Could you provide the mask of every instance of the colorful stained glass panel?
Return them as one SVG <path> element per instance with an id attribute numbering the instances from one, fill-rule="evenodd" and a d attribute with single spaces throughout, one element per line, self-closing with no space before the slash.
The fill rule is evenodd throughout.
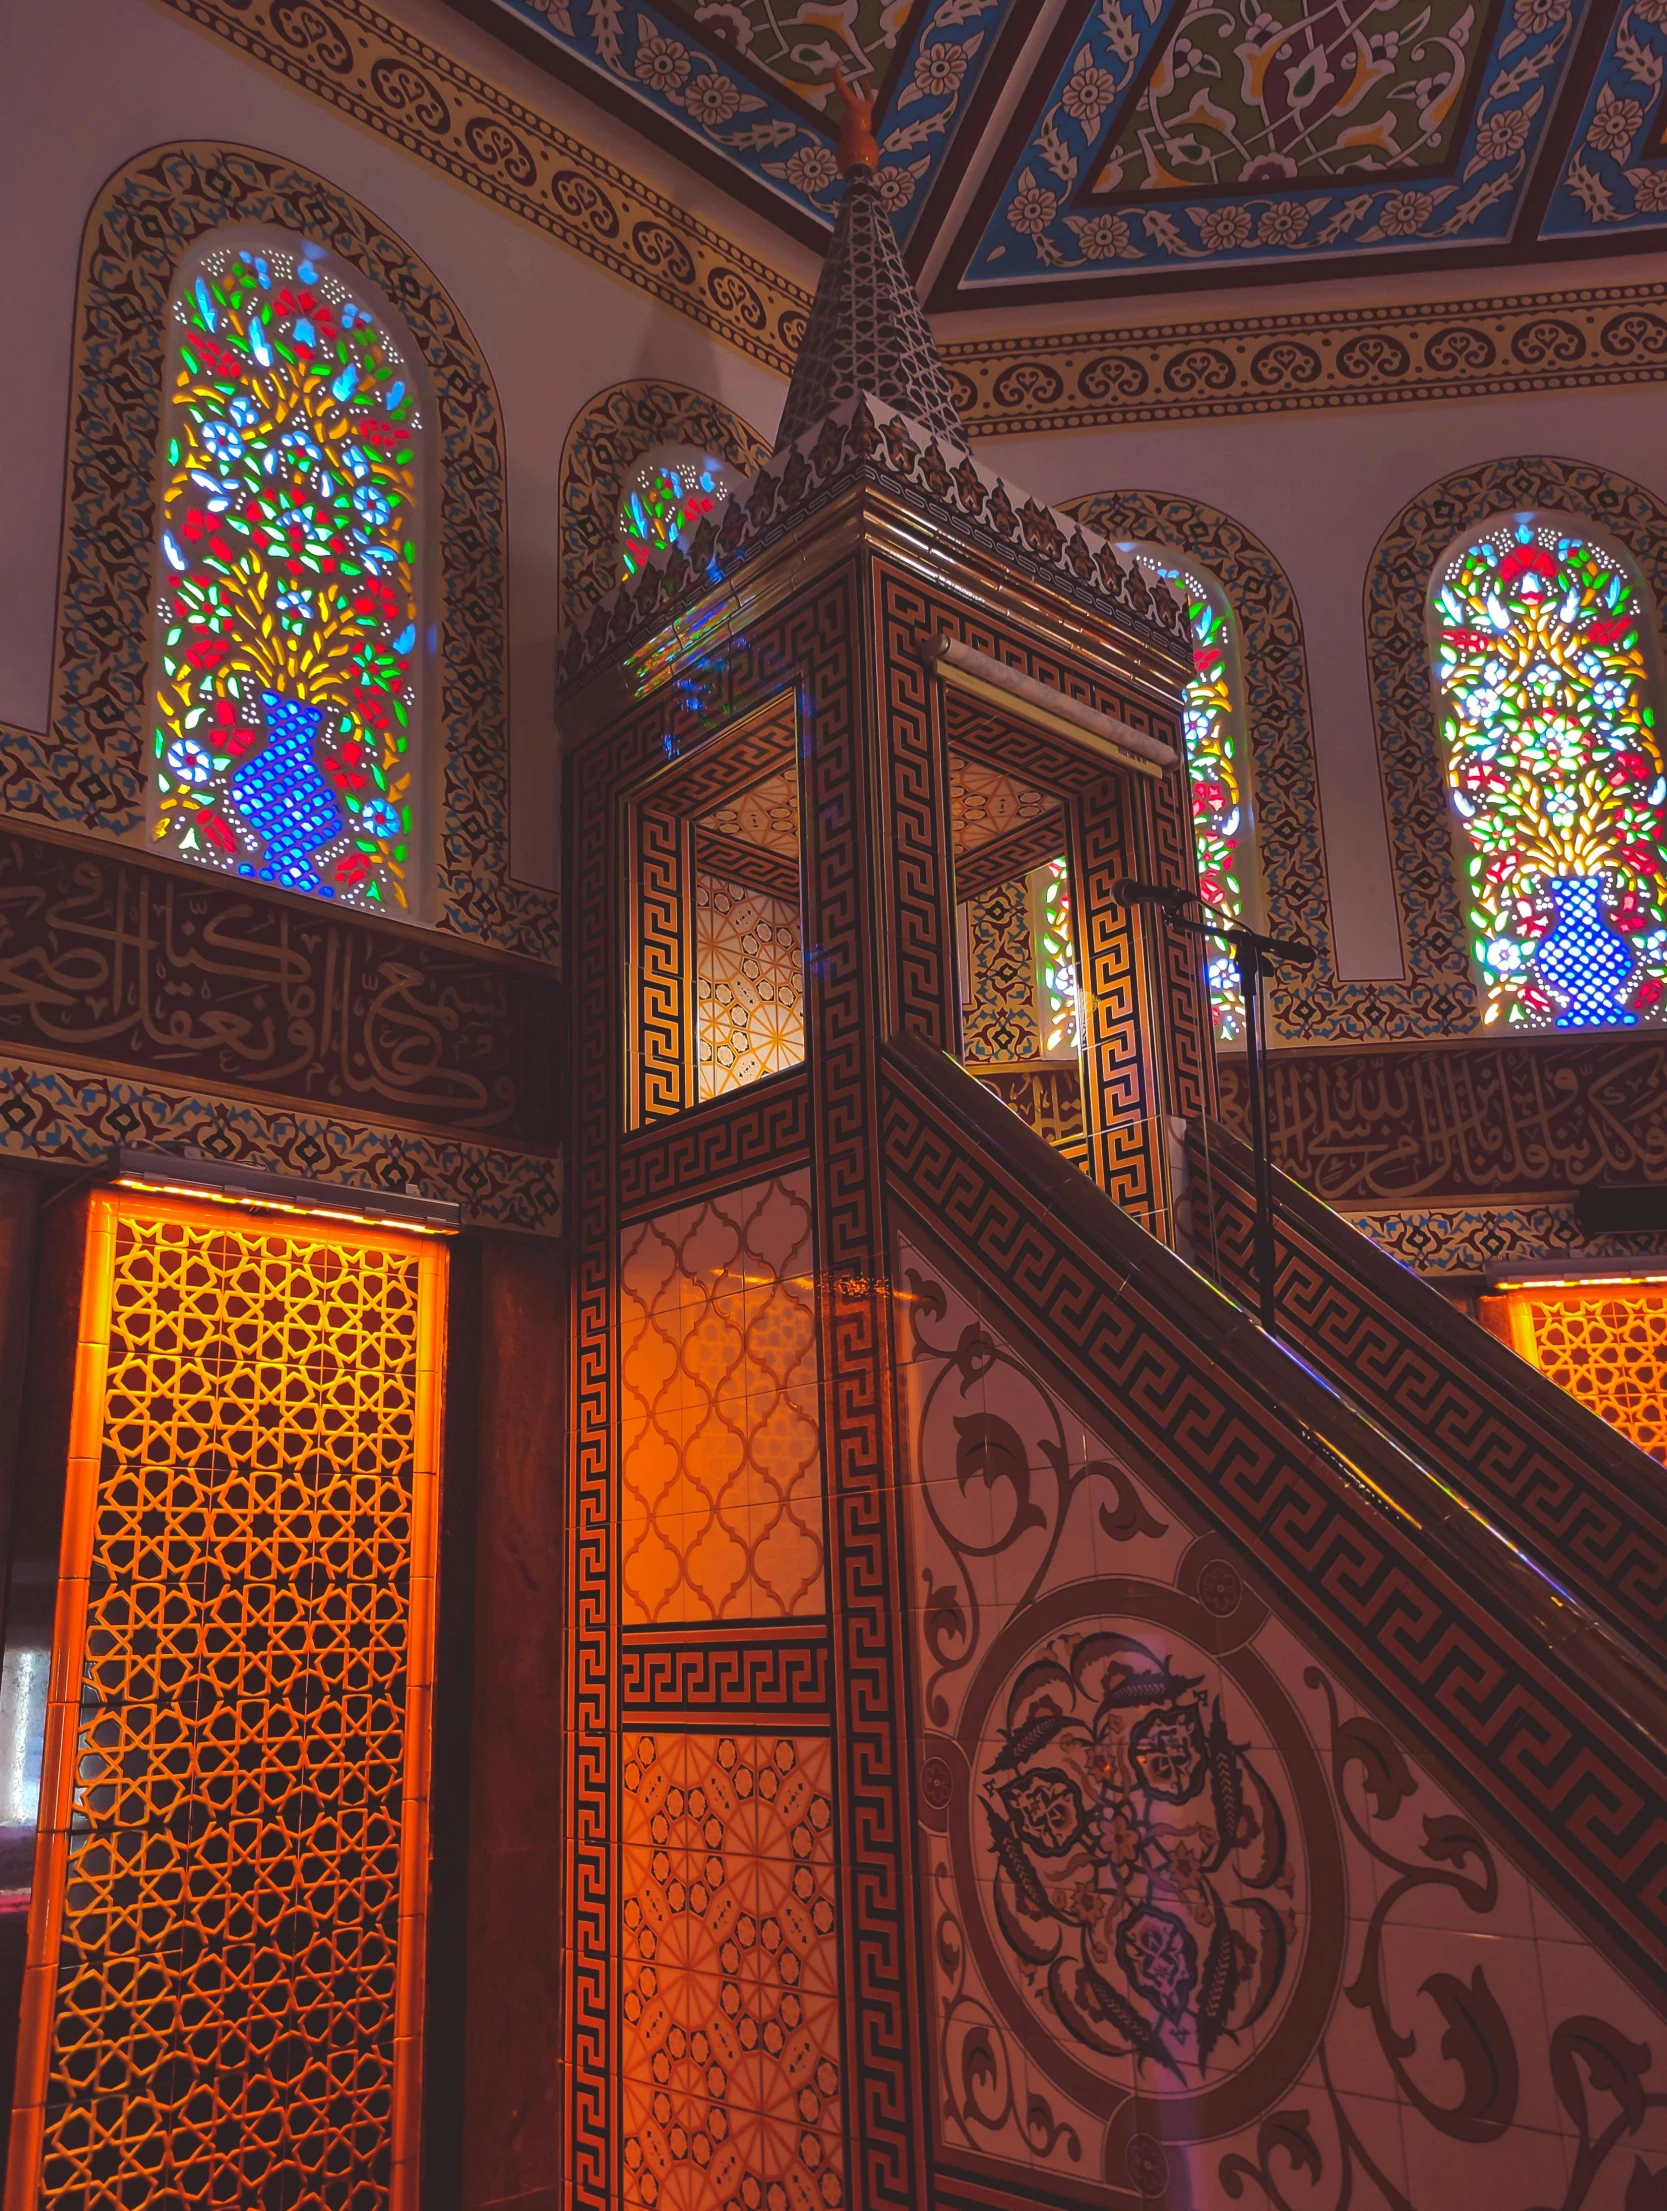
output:
<path id="1" fill-rule="evenodd" d="M 1667 767 L 1661 748 L 1656 692 L 1646 654 L 1648 614 L 1630 565 L 1552 518 L 1527 515 L 1504 519 L 1445 560 L 1431 594 L 1431 641 L 1449 783 L 1464 856 L 1469 930 L 1487 1021 L 1525 1030 L 1660 1023 L 1667 975 Z"/>
<path id="2" fill-rule="evenodd" d="M 1041 1054 L 1045 1058 L 1067 1057 L 1079 1051 L 1081 1039 L 1080 997 L 1072 927 L 1070 887 L 1066 860 L 1060 856 L 1032 873 L 1031 881 L 1037 989 L 1041 1026 Z"/>
<path id="3" fill-rule="evenodd" d="M 369 910 L 421 917 L 418 720 L 424 621 L 419 601 L 422 417 L 413 361 L 361 284 L 311 243 L 265 237 L 213 245 L 188 265 L 175 298 L 159 536 L 158 667 L 152 767 L 155 841 L 177 857 Z"/>
<path id="4" fill-rule="evenodd" d="M 692 450 L 650 454 L 637 470 L 621 502 L 617 522 L 622 577 L 627 581 L 639 573 L 655 553 L 687 544 L 703 521 L 725 505 L 741 480 L 720 458 Z"/>
<path id="5" fill-rule="evenodd" d="M 1183 738 L 1189 773 L 1195 851 L 1200 895 L 1208 906 L 1237 922 L 1245 912 L 1241 847 L 1246 821 L 1242 770 L 1235 739 L 1237 716 L 1233 685 L 1236 675 L 1229 618 L 1224 608 L 1192 578 L 1188 578 L 1194 673 L 1183 694 Z M 1243 1042 L 1244 1028 L 1242 996 L 1234 960 L 1224 947 L 1211 945 L 1207 957 L 1207 973 L 1217 1043 L 1231 1045 Z"/>

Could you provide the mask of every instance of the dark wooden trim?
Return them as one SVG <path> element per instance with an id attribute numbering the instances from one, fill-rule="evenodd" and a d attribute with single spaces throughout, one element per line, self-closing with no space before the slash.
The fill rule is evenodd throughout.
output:
<path id="1" fill-rule="evenodd" d="M 954 894 L 957 901 L 969 899 L 1064 852 L 1066 841 L 1066 827 L 1063 810 L 1056 806 L 1044 814 L 976 847 L 953 862 Z"/>
<path id="2" fill-rule="evenodd" d="M 450 1244 L 444 1387 L 445 1391 L 429 1811 L 430 1871 L 424 2026 L 422 2200 L 428 2204 L 460 2203 L 463 2165 L 471 1746 L 475 1628 L 475 1534 L 479 1453 L 481 1340 L 480 1239 L 466 1236 Z"/>

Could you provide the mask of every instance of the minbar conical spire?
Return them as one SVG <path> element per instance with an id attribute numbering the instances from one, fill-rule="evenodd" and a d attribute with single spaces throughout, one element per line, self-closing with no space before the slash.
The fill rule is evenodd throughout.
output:
<path id="1" fill-rule="evenodd" d="M 873 166 L 878 153 L 871 132 L 871 103 L 858 102 L 841 81 L 847 111 L 839 149 L 845 192 L 782 415 L 776 450 L 780 452 L 859 394 L 880 400 L 961 448 L 967 442 L 935 344 L 906 272 Z"/>

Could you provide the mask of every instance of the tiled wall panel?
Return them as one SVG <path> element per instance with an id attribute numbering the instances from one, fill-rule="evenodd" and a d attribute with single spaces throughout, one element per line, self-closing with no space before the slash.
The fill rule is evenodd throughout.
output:
<path id="1" fill-rule="evenodd" d="M 1553 2204 L 1584 2211 L 1644 2202 L 1667 2147 L 1667 2025 L 1340 1678 L 1318 1643 L 1267 1609 L 1220 1538 L 1199 1532 L 1182 1498 L 1129 1471 L 1111 1408 L 1089 1425 L 981 1300 L 932 1252 L 900 1243 L 895 1275 L 916 1293 L 898 1308 L 912 1634 L 916 1663 L 927 2037 L 940 2168 L 1017 2198 L 1217 2208 L 1238 2202 L 1452 2211 Z"/>

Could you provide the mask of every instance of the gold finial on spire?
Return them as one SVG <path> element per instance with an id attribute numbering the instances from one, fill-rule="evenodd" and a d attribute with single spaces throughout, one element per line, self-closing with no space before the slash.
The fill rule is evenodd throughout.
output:
<path id="1" fill-rule="evenodd" d="M 865 98 L 855 92 L 844 75 L 842 68 L 836 65 L 833 79 L 843 101 L 843 115 L 836 156 L 840 173 L 843 177 L 858 168 L 877 170 L 879 150 L 872 128 L 875 102 L 872 92 Z"/>

